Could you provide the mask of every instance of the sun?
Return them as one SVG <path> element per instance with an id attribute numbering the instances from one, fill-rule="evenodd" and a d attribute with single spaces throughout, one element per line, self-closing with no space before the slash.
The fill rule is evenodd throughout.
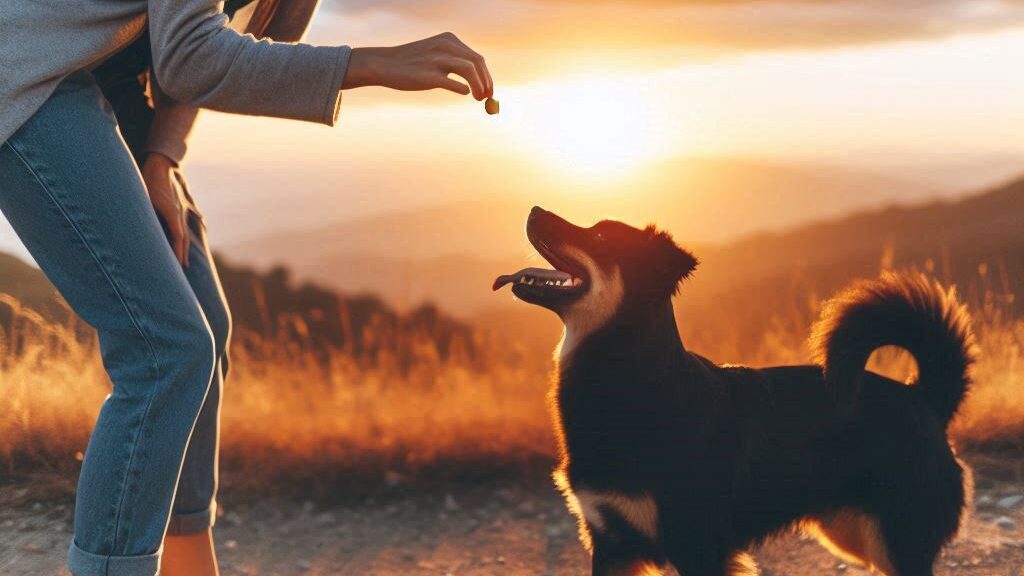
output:
<path id="1" fill-rule="evenodd" d="M 513 135 L 526 154 L 560 172 L 573 177 L 604 181 L 627 176 L 644 164 L 659 160 L 666 155 L 672 124 L 660 108 L 660 99 L 635 86 L 606 79 L 582 78 L 530 86 L 514 94 L 502 111 L 503 121 L 512 127 Z"/>

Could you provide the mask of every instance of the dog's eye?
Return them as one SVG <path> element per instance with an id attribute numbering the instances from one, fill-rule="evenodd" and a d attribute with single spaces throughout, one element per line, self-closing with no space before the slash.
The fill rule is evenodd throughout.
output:
<path id="1" fill-rule="evenodd" d="M 594 237 L 597 241 L 601 242 L 605 241 L 605 236 L 600 232 L 595 232 Z"/>

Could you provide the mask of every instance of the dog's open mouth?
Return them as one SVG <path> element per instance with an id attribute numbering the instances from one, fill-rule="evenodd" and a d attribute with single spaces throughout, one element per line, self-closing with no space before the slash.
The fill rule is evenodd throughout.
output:
<path id="1" fill-rule="evenodd" d="M 494 281 L 493 290 L 497 290 L 508 284 L 512 284 L 566 290 L 572 290 L 582 286 L 583 280 L 566 272 L 539 268 L 525 268 L 514 274 L 500 276 Z"/>
<path id="2" fill-rule="evenodd" d="M 508 284 L 513 284 L 513 293 L 527 301 L 545 300 L 576 295 L 586 288 L 586 278 L 582 271 L 576 271 L 582 267 L 558 255 L 547 242 L 536 238 L 530 233 L 530 240 L 541 254 L 555 269 L 527 268 L 513 274 L 499 276 L 494 283 L 492 289 L 496 291 Z"/>

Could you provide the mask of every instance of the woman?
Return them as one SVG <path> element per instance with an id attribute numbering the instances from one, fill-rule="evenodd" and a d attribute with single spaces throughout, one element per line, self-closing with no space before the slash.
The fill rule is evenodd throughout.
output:
<path id="1" fill-rule="evenodd" d="M 226 370 L 230 320 L 198 215 L 176 167 L 185 152 L 185 140 L 198 107 L 335 124 L 342 90 L 374 85 L 401 90 L 445 89 L 481 100 L 493 94 L 493 84 L 483 59 L 450 33 L 389 49 L 262 42 L 232 30 L 217 0 L 127 0 L 79 3 L 73 10 L 62 0 L 39 0 L 6 7 L 0 22 L 0 208 L 44 272 L 78 314 L 97 330 L 104 365 L 113 385 L 89 442 L 78 485 L 74 537 L 67 562 L 74 576 L 204 576 L 218 573 L 210 531 L 215 514 L 217 431 L 220 387 Z M 122 114 L 124 139 L 97 75 L 120 109 L 131 109 L 108 76 L 112 56 L 122 58 L 139 38 L 148 38 L 149 50 L 142 51 L 157 109 L 148 120 L 144 112 Z M 300 0 L 279 3 L 263 0 L 250 15 L 249 30 L 289 40 L 299 36 L 317 2 Z M 125 141 L 133 142 L 141 169 Z"/>

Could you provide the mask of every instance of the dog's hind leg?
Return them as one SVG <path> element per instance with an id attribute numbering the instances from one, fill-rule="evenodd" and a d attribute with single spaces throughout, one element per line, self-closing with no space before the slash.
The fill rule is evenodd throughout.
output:
<path id="1" fill-rule="evenodd" d="M 838 557 L 852 563 L 861 565 L 869 569 L 887 576 L 900 576 L 892 563 L 887 544 L 882 532 L 878 518 L 854 509 L 843 509 L 806 522 L 803 526 L 804 531 L 816 537 L 823 546 Z"/>
<path id="2" fill-rule="evenodd" d="M 969 501 L 972 490 L 970 472 L 964 469 L 943 441 L 932 459 L 914 462 L 916 466 L 897 471 L 902 482 L 890 482 L 887 502 L 879 508 L 879 521 L 881 532 L 898 576 L 932 576 L 934 564 L 942 549 L 955 535 L 962 519 L 964 502 Z"/>
<path id="3" fill-rule="evenodd" d="M 945 542 L 953 532 L 955 525 L 943 526 L 940 519 L 923 515 L 911 516 L 904 513 L 895 513 L 883 520 L 883 534 L 898 576 L 933 576 L 933 566 Z"/>

